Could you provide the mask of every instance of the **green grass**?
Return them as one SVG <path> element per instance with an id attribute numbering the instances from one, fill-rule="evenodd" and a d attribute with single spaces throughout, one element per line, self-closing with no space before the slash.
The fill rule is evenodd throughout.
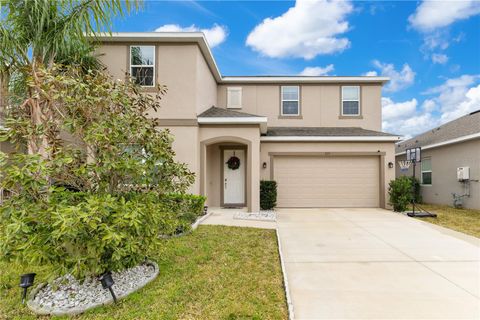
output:
<path id="1" fill-rule="evenodd" d="M 480 210 L 466 209 L 456 209 L 452 207 L 441 205 L 435 205 L 421 204 L 420 206 L 426 210 L 437 214 L 437 218 L 419 218 L 419 219 L 467 234 L 480 238 Z"/>
<path id="2" fill-rule="evenodd" d="M 111 305 L 91 310 L 77 318 L 82 319 L 265 319 L 288 319 L 275 231 L 258 229 L 215 226 L 202 226 L 187 236 L 166 240 L 164 248 L 155 258 L 160 268 L 160 274 L 155 280 L 142 289 L 122 300 L 115 306 Z M 0 263 L 0 319 L 38 319 L 28 309 L 19 303 L 20 293 L 18 282 L 21 273 L 34 271 L 38 273 L 36 284 L 40 283 L 48 273 L 48 268 L 31 268 L 12 264 Z"/>

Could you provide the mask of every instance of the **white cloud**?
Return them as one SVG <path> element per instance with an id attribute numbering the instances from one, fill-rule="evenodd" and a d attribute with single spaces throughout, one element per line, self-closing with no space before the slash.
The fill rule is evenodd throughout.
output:
<path id="1" fill-rule="evenodd" d="M 365 73 L 364 72 L 363 76 L 378 76 L 378 75 L 377 71 L 369 71 Z"/>
<path id="2" fill-rule="evenodd" d="M 397 134 L 402 135 L 405 139 L 422 132 L 426 130 L 425 127 L 430 128 L 436 121 L 430 113 L 423 113 L 417 112 L 417 107 L 418 103 L 416 99 L 413 99 L 402 102 L 395 102 L 390 98 L 382 98 L 382 116 L 383 114 L 382 130 Z"/>
<path id="3" fill-rule="evenodd" d="M 435 95 L 430 100 L 434 101 L 438 106 L 438 110 L 441 114 L 440 121 L 444 123 L 455 119 L 470 112 L 480 109 L 480 86 L 478 83 L 480 79 L 480 75 L 463 75 L 457 78 L 447 79 L 442 85 L 429 89 L 424 93 L 428 95 Z"/>
<path id="4" fill-rule="evenodd" d="M 373 63 L 374 66 L 379 69 L 381 76 L 385 76 L 390 78 L 390 81 L 385 88 L 385 91 L 390 92 L 395 92 L 410 86 L 414 83 L 416 74 L 411 68 L 408 64 L 404 64 L 401 70 L 397 71 L 393 64 L 383 63 L 377 60 L 374 60 Z M 373 75 L 378 73 L 374 71 L 370 71 L 365 74 Z"/>
<path id="5" fill-rule="evenodd" d="M 425 112 L 431 112 L 435 110 L 436 107 L 437 109 L 437 105 L 434 100 L 430 99 L 426 99 L 422 104 L 422 108 L 424 111 Z"/>
<path id="6" fill-rule="evenodd" d="M 275 58 L 288 57 L 300 57 L 306 59 L 311 59 L 320 54 L 332 54 L 337 52 L 341 52 L 350 46 L 350 42 L 347 38 L 338 36 L 348 31 L 349 25 L 346 19 L 347 15 L 352 12 L 353 8 L 349 1 L 337 1 L 323 0 L 311 1 L 299 0 L 289 10 L 280 16 L 272 18 L 270 17 L 265 19 L 258 25 L 253 30 L 247 37 L 246 44 L 266 56 Z"/>
<path id="7" fill-rule="evenodd" d="M 307 76 L 325 76 L 327 75 L 334 70 L 334 65 L 332 64 L 330 64 L 324 67 L 307 67 L 298 75 Z"/>
<path id="8" fill-rule="evenodd" d="M 480 2 L 473 0 L 465 0 L 461 1 L 424 1 L 418 6 L 416 10 L 408 19 L 412 27 L 423 32 L 428 32 L 445 27 L 457 21 L 469 18 L 480 13 Z"/>
<path id="9" fill-rule="evenodd" d="M 431 57 L 433 63 L 439 64 L 443 64 L 447 63 L 449 58 L 446 54 L 434 53 Z"/>
<path id="10" fill-rule="evenodd" d="M 227 29 L 226 27 L 215 24 L 209 29 L 206 28 L 202 29 L 197 27 L 193 25 L 186 27 L 182 27 L 177 24 L 168 24 L 160 27 L 155 30 L 157 32 L 203 32 L 205 36 L 210 47 L 212 48 L 224 42 L 227 36 Z"/>
<path id="11" fill-rule="evenodd" d="M 466 114 L 480 109 L 480 75 L 462 75 L 461 77 L 448 79 L 442 84 L 432 88 L 423 93 L 430 96 L 418 107 L 417 100 L 414 99 L 402 102 L 396 102 L 389 98 L 382 98 L 383 130 L 404 135 L 406 138 L 417 135 L 445 123 L 456 119 Z"/>
<path id="12" fill-rule="evenodd" d="M 400 102 L 396 103 L 390 98 L 382 97 L 382 111 L 383 121 L 387 121 L 387 122 L 411 116 L 415 113 L 418 102 L 415 98 L 404 102 Z"/>

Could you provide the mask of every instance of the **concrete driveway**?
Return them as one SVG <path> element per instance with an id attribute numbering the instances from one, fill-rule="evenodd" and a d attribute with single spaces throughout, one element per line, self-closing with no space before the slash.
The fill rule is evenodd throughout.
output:
<path id="1" fill-rule="evenodd" d="M 480 243 L 477 239 L 423 222 L 381 209 L 279 209 L 277 223 L 294 311 L 295 319 L 480 319 Z"/>

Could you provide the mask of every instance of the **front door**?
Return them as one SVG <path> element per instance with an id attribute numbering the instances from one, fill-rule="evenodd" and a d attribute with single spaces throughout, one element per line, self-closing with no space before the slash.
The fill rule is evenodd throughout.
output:
<path id="1" fill-rule="evenodd" d="M 245 175 L 246 171 L 245 150 L 235 149 L 225 149 L 223 152 L 224 165 L 223 163 L 223 204 L 226 206 L 245 206 Z"/>

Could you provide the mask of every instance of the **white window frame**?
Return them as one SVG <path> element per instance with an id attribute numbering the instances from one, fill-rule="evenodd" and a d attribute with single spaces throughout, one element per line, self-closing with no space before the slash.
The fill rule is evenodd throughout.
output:
<path id="1" fill-rule="evenodd" d="M 152 88 L 150 87 L 155 87 L 156 83 L 156 46 L 148 45 L 130 45 L 129 57 L 130 75 L 133 77 L 132 67 L 153 67 L 153 81 L 152 85 L 141 85 L 141 87 Z M 132 48 L 135 47 L 149 47 L 153 48 L 153 65 L 133 65 L 132 62 Z"/>
<path id="2" fill-rule="evenodd" d="M 361 115 L 361 86 L 356 85 L 354 86 L 341 86 L 341 115 L 347 117 L 357 117 Z M 358 113 L 356 114 L 344 114 L 344 101 L 357 101 L 358 103 Z M 357 88 L 358 92 L 358 99 L 354 100 L 350 99 L 344 99 L 343 96 L 343 89 L 346 88 Z"/>
<path id="3" fill-rule="evenodd" d="M 431 157 L 425 157 L 427 158 L 423 158 L 421 164 L 420 163 L 421 181 L 421 185 L 427 186 L 431 186 L 433 184 L 433 180 L 432 165 Z M 423 181 L 423 173 L 430 173 L 431 177 L 431 181 L 430 184 L 425 184 Z M 430 170 L 424 170 L 423 167 L 423 162 L 426 160 L 430 161 Z"/>
<path id="4" fill-rule="evenodd" d="M 242 87 L 227 87 L 227 109 L 240 109 L 242 108 L 243 98 L 243 94 Z M 230 95 L 230 92 L 239 92 L 240 96 L 239 100 L 239 105 L 235 106 L 234 104 L 233 107 L 230 103 L 229 99 Z"/>
<path id="5" fill-rule="evenodd" d="M 284 85 L 286 86 L 281 86 L 280 98 L 281 100 L 281 107 L 280 105 L 281 116 L 290 117 L 288 116 L 296 117 L 300 116 L 301 112 L 300 94 L 300 86 L 288 85 Z M 294 101 L 298 102 L 298 107 L 297 114 L 284 114 L 283 109 L 283 102 L 285 101 Z M 294 100 L 288 99 L 284 99 L 283 96 L 283 92 L 285 87 L 296 87 L 297 89 L 298 95 L 298 99 Z"/>

